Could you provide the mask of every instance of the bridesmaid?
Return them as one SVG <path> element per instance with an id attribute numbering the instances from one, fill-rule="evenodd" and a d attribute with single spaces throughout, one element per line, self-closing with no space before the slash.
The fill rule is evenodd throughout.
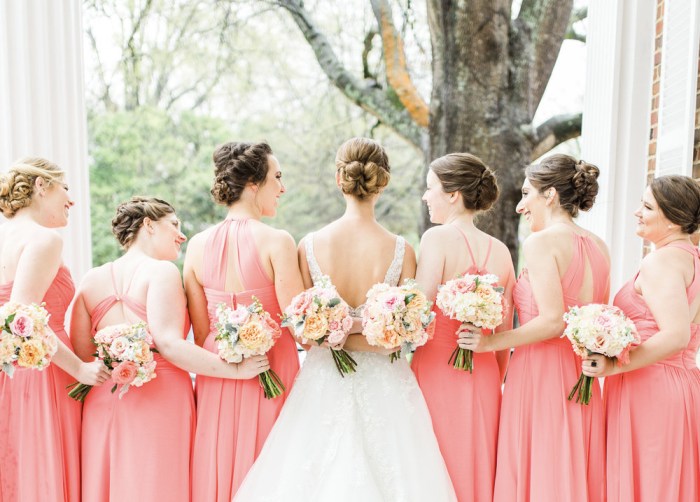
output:
<path id="1" fill-rule="evenodd" d="M 605 499 L 604 434 L 603 412 L 599 386 L 594 386 L 590 404 L 586 406 L 566 399 L 581 373 L 581 360 L 574 353 L 568 340 L 561 338 L 564 327 L 562 316 L 570 306 L 591 303 L 607 303 L 609 294 L 609 260 L 606 246 L 601 239 L 573 222 L 579 211 L 591 209 L 598 190 L 599 168 L 560 153 L 546 158 L 541 164 L 528 166 L 517 211 L 529 222 L 532 232 L 523 245 L 525 268 L 516 284 L 513 295 L 521 326 L 516 329 L 485 337 L 473 326 L 461 333 L 460 346 L 480 352 L 488 352 L 516 347 L 510 364 L 502 402 L 494 499 L 499 502 L 532 501 L 597 502 Z"/>
<path id="2" fill-rule="evenodd" d="M 0 304 L 13 301 L 25 304 L 45 302 L 45 307 L 50 314 L 49 325 L 59 339 L 58 349 L 50 366 L 42 371 L 17 368 L 12 379 L 0 372 L 0 498 L 3 502 L 80 501 L 80 444 L 81 406 L 67 396 L 66 386 L 76 380 L 92 386 L 101 383 L 110 376 L 100 362 L 83 363 L 73 352 L 64 327 L 65 313 L 73 297 L 74 287 L 69 271 L 62 263 L 61 256 L 63 241 L 55 229 L 68 225 L 68 212 L 74 203 L 69 196 L 64 173 L 53 162 L 40 158 L 24 158 L 0 176 L 0 209 L 8 220 L 0 226 Z"/>
<path id="3" fill-rule="evenodd" d="M 434 337 L 424 346 L 417 349 L 412 360 L 412 366 L 429 408 L 435 432 L 459 501 L 492 501 L 495 473 L 501 386 L 508 359 L 508 350 L 474 354 L 474 370 L 472 374 L 454 369 L 448 361 L 457 344 L 457 333 L 460 327 L 459 321 L 450 319 L 434 307 L 437 316 Z M 426 231 L 422 237 L 416 279 L 429 298 L 435 299 L 439 285 L 461 274 L 496 274 L 504 290 L 506 310 L 503 323 L 496 332 L 512 329 L 512 291 L 515 281 L 511 255 L 504 244 L 476 228 L 474 220 L 476 214 L 489 209 L 498 197 L 499 191 L 494 174 L 479 158 L 467 153 L 453 153 L 432 161 L 427 176 L 427 189 L 423 197 L 428 206 L 432 223 L 442 224 Z"/>
<path id="4" fill-rule="evenodd" d="M 697 231 L 700 220 L 700 189 L 695 181 L 686 176 L 663 176 L 653 180 L 643 195 L 641 207 L 634 213 L 638 221 L 636 234 L 654 244 L 655 249 L 642 260 L 640 271 L 617 293 L 614 302 L 634 321 L 643 343 L 631 351 L 629 365 L 619 366 L 602 356 L 594 355 L 584 361 L 584 373 L 589 376 L 605 377 L 604 396 L 607 419 L 607 497 L 610 502 L 625 501 L 649 502 L 663 500 L 700 501 L 700 373 L 695 360 L 700 342 L 700 254 L 690 236 Z"/>
<path id="5" fill-rule="evenodd" d="M 275 229 L 261 222 L 261 217 L 275 216 L 279 198 L 285 191 L 279 164 L 267 143 L 241 143 L 231 142 L 218 147 L 214 153 L 215 179 L 211 192 L 216 202 L 228 206 L 228 214 L 223 222 L 194 236 L 189 244 L 184 266 L 185 286 L 196 342 L 212 353 L 217 351 L 215 339 L 216 308 L 219 303 L 234 304 L 249 304 L 253 295 L 260 300 L 264 308 L 275 319 L 279 318 L 281 311 L 303 287 L 298 265 L 295 242 L 287 232 Z M 197 429 L 194 444 L 193 471 L 193 501 L 230 502 L 259 453 L 288 395 L 299 367 L 296 344 L 289 330 L 283 330 L 282 335 L 268 354 L 270 367 L 278 374 L 287 390 L 283 395 L 274 399 L 265 399 L 257 378 L 233 381 L 201 376 L 197 377 Z"/>
<path id="6" fill-rule="evenodd" d="M 135 197 L 118 206 L 112 225 L 113 232 L 126 252 L 121 258 L 89 271 L 82 283 L 71 314 L 71 337 L 78 355 L 89 361 L 96 350 L 92 339 L 96 331 L 111 325 L 147 322 L 156 350 L 156 378 L 139 388 L 133 388 L 121 398 L 111 391 L 111 384 L 92 390 L 86 397 L 83 410 L 82 449 L 82 496 L 85 501 L 162 500 L 186 502 L 190 500 L 190 462 L 195 423 L 195 412 L 191 378 L 187 371 L 229 378 L 247 378 L 266 368 L 265 358 L 261 357 L 236 365 L 229 365 L 213 354 L 184 340 L 190 325 L 186 316 L 186 302 L 179 271 L 171 261 L 177 258 L 181 245 L 185 240 L 173 207 L 167 202 L 152 197 Z"/>

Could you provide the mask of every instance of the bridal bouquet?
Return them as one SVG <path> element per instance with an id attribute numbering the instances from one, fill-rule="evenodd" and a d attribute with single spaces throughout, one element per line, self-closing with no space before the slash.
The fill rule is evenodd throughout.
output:
<path id="1" fill-rule="evenodd" d="M 492 274 L 484 275 L 474 275 L 466 274 L 449 281 L 439 287 L 436 303 L 443 313 L 451 319 L 455 319 L 463 323 L 469 323 L 477 327 L 483 328 L 482 333 L 489 334 L 503 322 L 503 288 L 497 286 L 498 277 Z M 473 372 L 473 351 L 456 347 L 447 363 L 453 363 L 454 369 Z"/>
<path id="2" fill-rule="evenodd" d="M 349 307 L 340 297 L 336 289 L 332 285 L 328 276 L 324 277 L 313 287 L 295 296 L 289 306 L 285 309 L 282 321 L 282 326 L 290 326 L 302 343 L 307 343 L 310 339 L 320 345 L 326 340 L 332 346 L 341 343 L 350 331 L 353 323 Z M 331 347 L 331 353 L 340 375 L 348 374 L 356 371 L 356 362 L 344 349 Z"/>
<path id="3" fill-rule="evenodd" d="M 640 340 L 633 322 L 618 307 L 599 304 L 589 304 L 584 306 L 573 306 L 563 316 L 566 326 L 563 335 L 569 339 L 576 354 L 583 357 L 596 353 L 617 359 L 618 364 L 629 364 L 629 352 L 633 346 L 639 344 Z M 581 374 L 576 384 L 567 397 L 570 401 L 577 392 L 576 401 L 586 405 L 590 403 L 592 378 Z"/>
<path id="4" fill-rule="evenodd" d="M 144 384 L 156 378 L 155 368 L 157 364 L 152 354 L 157 350 L 151 348 L 153 341 L 146 324 L 142 321 L 134 324 L 121 324 L 108 326 L 96 332 L 93 341 L 98 349 L 95 354 L 111 371 L 111 378 L 114 384 L 111 390 L 113 394 L 121 384 L 119 396 L 120 399 L 129 391 L 130 387 L 140 387 Z M 70 390 L 69 397 L 82 402 L 93 386 L 91 386 L 75 382 L 69 386 Z"/>
<path id="5" fill-rule="evenodd" d="M 252 302 L 249 306 L 238 305 L 234 310 L 222 302 L 217 308 L 216 338 L 219 357 L 230 363 L 240 363 L 243 358 L 258 355 L 264 355 L 274 346 L 275 342 L 281 335 L 280 327 L 263 308 L 259 300 L 253 295 Z M 280 396 L 286 388 L 277 374 L 271 369 L 257 375 L 266 399 L 270 399 Z"/>
<path id="6" fill-rule="evenodd" d="M 28 368 L 42 370 L 48 366 L 58 347 L 58 340 L 56 336 L 48 327 L 49 315 L 43 305 L 32 304 L 26 305 L 15 302 L 9 302 L 0 307 L 0 369 L 11 378 L 16 367 Z"/>
<path id="7" fill-rule="evenodd" d="M 401 358 L 401 350 L 411 351 L 417 347 L 425 344 L 429 337 L 426 329 L 436 315 L 430 309 L 430 305 L 425 295 L 418 289 L 414 280 L 408 279 L 400 286 L 390 286 L 384 283 L 375 284 L 367 294 L 367 300 L 363 314 L 363 332 L 369 344 L 390 349 L 400 347 L 398 351 L 391 353 L 391 362 Z"/>

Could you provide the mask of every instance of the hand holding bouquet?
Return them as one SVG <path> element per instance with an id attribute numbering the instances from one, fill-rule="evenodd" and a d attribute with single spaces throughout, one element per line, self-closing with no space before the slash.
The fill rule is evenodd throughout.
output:
<path id="1" fill-rule="evenodd" d="M 356 371 L 356 362 L 347 352 L 340 347 L 348 335 L 353 323 L 349 307 L 340 297 L 327 275 L 315 286 L 295 296 L 289 306 L 285 309 L 281 325 L 293 328 L 296 337 L 306 344 L 310 340 L 320 345 L 326 340 L 331 347 L 331 353 L 337 368 L 341 376 Z"/>
<path id="2" fill-rule="evenodd" d="M 248 306 L 238 305 L 234 310 L 221 302 L 217 308 L 216 338 L 219 357 L 230 363 L 239 363 L 246 357 L 258 355 L 264 355 L 274 346 L 275 342 L 281 335 L 280 327 L 263 308 L 259 300 L 253 296 L 253 302 Z M 263 389 L 265 398 L 270 399 L 280 396 L 286 388 L 277 374 L 271 369 L 258 374 L 260 384 Z"/>
<path id="3" fill-rule="evenodd" d="M 468 323 L 486 330 L 483 334 L 490 333 L 503 322 L 503 288 L 497 286 L 498 277 L 492 274 L 484 275 L 474 275 L 466 274 L 447 282 L 439 288 L 436 300 L 437 305 L 448 318 L 458 320 L 462 323 Z M 454 369 L 473 372 L 473 351 L 456 347 L 447 363 L 453 363 Z"/>
<path id="4" fill-rule="evenodd" d="M 108 326 L 96 332 L 93 340 L 97 348 L 96 356 L 111 370 L 111 378 L 114 384 L 110 392 L 114 393 L 120 384 L 122 386 L 119 395 L 120 400 L 131 387 L 140 387 L 144 384 L 156 378 L 155 368 L 157 364 L 152 355 L 156 350 L 151 348 L 153 341 L 146 324 L 142 321 L 134 324 L 121 324 Z M 70 385 L 69 397 L 82 402 L 93 386 L 77 383 Z"/>
<path id="5" fill-rule="evenodd" d="M 382 283 L 374 285 L 367 294 L 367 300 L 363 314 L 363 331 L 369 344 L 390 349 L 400 348 L 391 354 L 391 362 L 400 358 L 402 349 L 409 351 L 426 343 L 429 337 L 426 329 L 436 315 L 430 309 L 430 305 L 424 293 L 418 289 L 414 280 L 408 278 L 402 286 L 392 286 Z"/>
<path id="6" fill-rule="evenodd" d="M 574 352 L 583 358 L 594 353 L 617 359 L 618 364 L 629 364 L 629 352 L 634 345 L 638 345 L 640 341 L 635 325 L 618 307 L 599 304 L 589 304 L 584 306 L 575 306 L 570 308 L 563 318 L 567 325 L 562 336 L 566 336 L 572 344 Z M 581 374 L 576 384 L 567 397 L 570 401 L 577 392 L 576 401 L 586 405 L 590 403 L 592 378 Z"/>
<path id="7" fill-rule="evenodd" d="M 49 314 L 42 305 L 32 304 L 26 305 L 15 302 L 9 302 L 0 307 L 0 369 L 11 378 L 16 367 L 28 368 L 42 370 L 48 366 L 58 347 L 58 340 L 55 334 L 48 327 Z"/>

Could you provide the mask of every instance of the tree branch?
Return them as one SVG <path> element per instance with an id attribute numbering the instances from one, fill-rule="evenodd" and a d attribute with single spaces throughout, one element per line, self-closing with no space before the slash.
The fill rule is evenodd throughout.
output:
<path id="1" fill-rule="evenodd" d="M 533 148 L 530 160 L 533 161 L 542 156 L 556 146 L 570 139 L 581 136 L 582 113 L 577 114 L 563 114 L 554 116 L 538 126 L 534 131 L 532 140 Z"/>
<path id="2" fill-rule="evenodd" d="M 578 32 L 573 25 L 587 18 L 588 12 L 588 8 L 584 6 L 585 7 L 581 7 L 573 9 L 567 28 L 564 38 L 567 39 L 575 40 L 586 43 L 586 35 Z"/>
<path id="3" fill-rule="evenodd" d="M 364 39 L 362 56 L 363 72 L 363 78 L 376 80 L 377 76 L 370 71 L 369 66 L 368 60 L 369 54 L 372 49 L 372 43 L 375 36 L 379 33 L 373 29 L 366 34 Z"/>
<path id="4" fill-rule="evenodd" d="M 530 90 L 528 97 L 528 111 L 531 119 L 540 103 L 555 63 L 572 14 L 573 0 L 523 0 L 519 14 L 512 26 L 514 34 L 519 39 L 515 45 L 519 50 L 513 54 L 515 61 L 516 80 L 517 85 L 526 85 Z"/>
<path id="5" fill-rule="evenodd" d="M 427 127 L 429 122 L 429 108 L 418 92 L 413 83 L 407 68 L 403 41 L 394 25 L 390 6 L 387 0 L 371 0 L 373 11 L 378 23 L 381 35 L 388 83 L 393 88 L 401 102 L 407 110 L 413 120 L 421 127 Z"/>
<path id="6" fill-rule="evenodd" d="M 395 106 L 381 89 L 363 87 L 353 75 L 347 71 L 338 59 L 325 35 L 319 30 L 304 7 L 302 0 L 277 0 L 278 4 L 289 12 L 314 52 L 319 64 L 331 82 L 349 99 L 380 120 L 383 124 L 392 129 L 419 149 L 423 147 L 425 131 L 415 124 L 406 110 Z"/>

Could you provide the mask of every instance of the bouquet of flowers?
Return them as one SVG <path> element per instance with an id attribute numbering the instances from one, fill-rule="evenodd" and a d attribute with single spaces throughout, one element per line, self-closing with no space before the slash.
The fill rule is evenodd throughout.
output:
<path id="1" fill-rule="evenodd" d="M 469 323 L 482 329 L 483 334 L 489 334 L 503 322 L 503 288 L 497 286 L 498 277 L 492 274 L 484 275 L 474 275 L 466 274 L 446 282 L 439 288 L 436 300 L 437 305 L 448 318 L 458 320 L 462 323 Z M 451 355 L 448 364 L 452 362 L 455 369 L 473 372 L 473 351 L 457 347 Z"/>
<path id="2" fill-rule="evenodd" d="M 243 358 L 258 355 L 264 355 L 274 346 L 275 342 L 281 335 L 280 327 L 263 308 L 261 302 L 253 295 L 251 304 L 247 306 L 239 305 L 233 309 L 222 303 L 217 306 L 217 332 L 216 339 L 219 356 L 225 361 L 232 363 L 240 363 Z M 271 369 L 257 375 L 266 399 L 278 397 L 285 391 L 285 387 L 277 374 Z"/>
<path id="3" fill-rule="evenodd" d="M 289 306 L 283 311 L 282 326 L 288 326 L 293 329 L 296 337 L 300 339 L 302 343 L 307 343 L 310 339 L 320 345 L 327 340 L 329 344 L 336 345 L 343 341 L 351 329 L 353 322 L 348 304 L 339 297 L 338 291 L 332 285 L 328 276 L 323 276 L 321 280 L 313 287 L 296 295 Z M 331 348 L 331 353 L 340 375 L 348 374 L 356 371 L 356 361 L 342 348 Z"/>
<path id="4" fill-rule="evenodd" d="M 93 341 L 98 349 L 95 354 L 111 371 L 111 378 L 114 384 L 111 390 L 113 394 L 121 384 L 119 396 L 120 400 L 131 387 L 139 387 L 157 377 L 155 370 L 157 364 L 153 357 L 153 353 L 157 351 L 151 347 L 153 341 L 146 324 L 142 321 L 134 324 L 121 324 L 108 326 L 96 332 Z M 68 386 L 70 389 L 69 396 L 74 399 L 82 402 L 93 386 L 90 386 L 76 382 Z"/>
<path id="5" fill-rule="evenodd" d="M 424 294 L 418 289 L 414 280 L 408 279 L 400 286 L 390 286 L 383 283 L 375 284 L 367 294 L 367 300 L 363 314 L 363 331 L 369 344 L 390 349 L 400 347 L 398 351 L 391 353 L 391 362 L 400 358 L 402 350 L 410 351 L 425 344 L 429 337 L 426 329 L 436 316 L 430 309 L 431 305 Z"/>
<path id="6" fill-rule="evenodd" d="M 598 304 L 589 304 L 584 306 L 573 306 L 563 316 L 566 326 L 563 335 L 569 339 L 576 354 L 582 357 L 597 353 L 617 360 L 618 364 L 629 364 L 629 352 L 634 345 L 638 345 L 640 341 L 635 325 L 620 309 L 614 306 Z M 570 401 L 577 392 L 576 401 L 586 405 L 590 403 L 592 378 L 581 374 L 576 384 L 567 397 Z"/>
<path id="7" fill-rule="evenodd" d="M 48 326 L 49 315 L 43 305 L 32 304 L 26 305 L 15 302 L 9 302 L 0 307 L 0 369 L 11 378 L 16 366 L 27 368 L 42 370 L 48 366 L 58 347 L 58 339 Z"/>

